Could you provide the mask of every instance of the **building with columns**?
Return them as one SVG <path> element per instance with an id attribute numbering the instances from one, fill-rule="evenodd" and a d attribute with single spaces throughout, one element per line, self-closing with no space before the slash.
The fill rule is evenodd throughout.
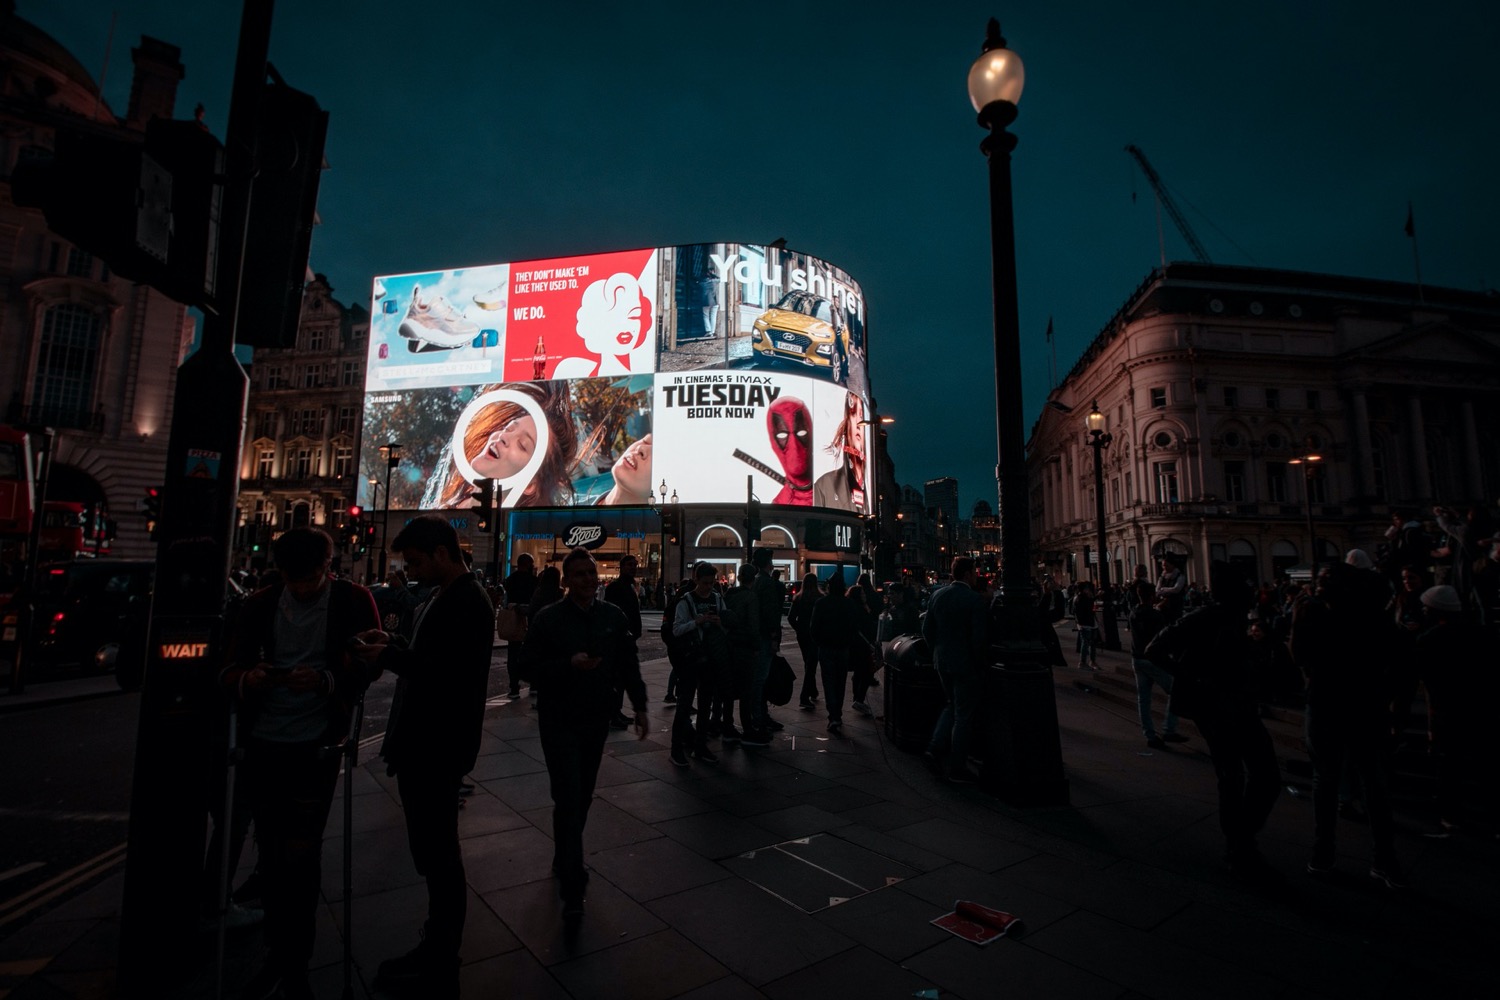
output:
<path id="1" fill-rule="evenodd" d="M 1184 564 L 1191 579 L 1206 580 L 1208 562 L 1225 558 L 1259 581 L 1309 567 L 1314 534 L 1320 563 L 1359 546 L 1376 555 L 1393 513 L 1500 497 L 1500 436 L 1485 430 L 1500 405 L 1500 295 L 1359 278 L 1197 263 L 1174 263 L 1153 272 L 1111 319 L 1050 396 L 1029 437 L 1028 464 L 1033 545 L 1038 570 L 1063 581 L 1097 575 L 1084 553 L 1096 547 L 1095 474 L 1084 421 L 1096 402 L 1113 441 L 1103 454 L 1106 546 L 1113 581 L 1128 579 L 1135 566 L 1168 555 Z"/>

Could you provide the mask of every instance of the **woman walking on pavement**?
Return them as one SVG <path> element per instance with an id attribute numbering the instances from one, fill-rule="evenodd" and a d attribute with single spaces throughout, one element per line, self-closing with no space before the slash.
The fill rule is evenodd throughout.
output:
<path id="1" fill-rule="evenodd" d="M 808 573 L 791 605 L 787 620 L 794 631 L 804 664 L 803 680 L 800 698 L 800 707 L 805 710 L 814 710 L 818 694 L 817 673 L 818 669 L 817 646 L 811 631 L 811 621 L 814 607 L 823 595 L 816 574 Z"/>
<path id="2" fill-rule="evenodd" d="M 1079 668 L 1097 670 L 1097 617 L 1094 609 L 1095 595 L 1093 584 L 1087 580 L 1079 584 L 1077 595 L 1073 598 L 1073 609 L 1076 623 L 1079 633 Z"/>
<path id="3" fill-rule="evenodd" d="M 851 652 L 863 643 L 859 633 L 858 610 L 846 596 L 846 585 L 841 577 L 836 574 L 828 580 L 828 592 L 814 606 L 811 622 L 811 629 L 821 670 L 828 721 L 827 730 L 836 736 L 842 735 L 842 710 Z"/>

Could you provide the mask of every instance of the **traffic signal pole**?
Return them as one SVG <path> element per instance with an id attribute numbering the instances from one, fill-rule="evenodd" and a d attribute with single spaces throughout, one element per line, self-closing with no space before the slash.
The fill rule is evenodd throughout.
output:
<path id="1" fill-rule="evenodd" d="M 203 882 L 207 794 L 225 761 L 209 749 L 225 747 L 220 731 L 229 721 L 216 677 L 224 661 L 224 598 L 230 562 L 248 381 L 233 352 L 260 120 L 273 8 L 273 0 L 244 0 L 226 141 L 215 289 L 216 309 L 205 314 L 200 347 L 179 369 L 173 407 L 155 582 L 135 764 L 120 936 L 118 987 L 122 996 L 160 996 L 165 979 L 193 974 L 185 944 L 195 939 L 204 900 L 215 896 Z"/>

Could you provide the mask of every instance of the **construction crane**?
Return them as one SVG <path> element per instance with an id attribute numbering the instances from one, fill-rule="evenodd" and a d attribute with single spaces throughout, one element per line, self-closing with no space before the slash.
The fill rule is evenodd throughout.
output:
<path id="1" fill-rule="evenodd" d="M 1206 250 L 1175 203 L 1158 174 L 1140 148 L 1132 144 L 1125 147 L 1125 151 L 1134 158 L 1154 190 L 1159 208 L 1164 208 L 1200 263 L 1212 263 Z M 1158 214 L 1159 243 L 1161 247 L 1162 265 L 1166 264 L 1164 241 L 1161 234 L 1160 219 Z"/>

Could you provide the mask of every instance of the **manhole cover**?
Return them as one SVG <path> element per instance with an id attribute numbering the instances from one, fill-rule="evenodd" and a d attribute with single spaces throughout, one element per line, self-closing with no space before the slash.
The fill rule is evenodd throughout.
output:
<path id="1" fill-rule="evenodd" d="M 807 913 L 817 912 L 896 883 L 918 874 L 913 869 L 831 834 L 818 834 L 751 851 L 722 862 L 732 872 Z"/>

